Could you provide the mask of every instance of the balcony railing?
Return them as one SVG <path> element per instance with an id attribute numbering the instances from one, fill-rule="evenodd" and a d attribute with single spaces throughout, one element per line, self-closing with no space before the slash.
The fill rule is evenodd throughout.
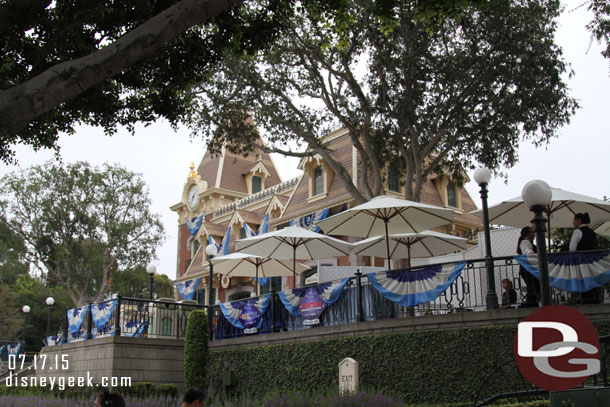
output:
<path id="1" fill-rule="evenodd" d="M 328 326 L 396 318 L 403 318 L 430 315 L 483 311 L 487 309 L 486 303 L 487 287 L 485 259 L 467 260 L 462 273 L 442 294 L 433 301 L 413 307 L 401 306 L 386 298 L 372 285 L 367 276 L 359 273 L 351 277 L 338 300 L 324 310 L 319 319 L 319 325 L 312 326 L 303 324 L 302 316 L 294 316 L 284 307 L 277 293 L 272 293 L 269 307 L 262 316 L 262 325 L 257 333 L 261 334 L 274 332 L 316 328 L 315 326 Z M 508 257 L 494 258 L 494 271 L 496 282 L 496 294 L 501 300 L 503 290 L 501 284 L 502 280 L 507 279 L 511 281 L 518 295 L 517 303 L 511 307 L 532 305 L 526 303 L 526 286 L 519 274 L 519 266 L 512 256 Z M 213 305 L 212 310 L 215 340 L 247 336 L 242 329 L 236 328 L 223 316 L 219 305 Z M 562 305 L 581 303 L 580 294 L 552 289 L 553 304 Z M 605 293 L 599 302 L 609 302 L 609 297 Z M 416 271 L 424 267 L 414 267 L 409 270 Z"/>

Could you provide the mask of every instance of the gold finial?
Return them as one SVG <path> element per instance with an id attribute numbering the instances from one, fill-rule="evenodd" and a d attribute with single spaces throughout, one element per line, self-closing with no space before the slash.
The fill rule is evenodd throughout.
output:
<path id="1" fill-rule="evenodd" d="M 196 179 L 200 180 L 201 178 L 200 176 L 195 170 L 194 162 L 191 161 L 190 167 L 190 171 L 188 177 L 190 179 Z"/>

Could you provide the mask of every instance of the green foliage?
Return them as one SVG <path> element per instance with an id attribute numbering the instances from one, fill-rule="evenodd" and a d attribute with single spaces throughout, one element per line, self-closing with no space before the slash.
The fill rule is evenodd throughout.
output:
<path id="1" fill-rule="evenodd" d="M 0 340 L 12 341 L 15 340 L 21 340 L 20 335 L 22 331 L 22 316 L 20 312 L 20 308 L 17 305 L 16 295 L 13 291 L 10 286 L 0 283 L 0 298 L 3 298 L 0 302 Z"/>
<path id="2" fill-rule="evenodd" d="M 211 152 L 226 146 L 239 154 L 257 149 L 259 134 L 252 123 L 263 129 L 270 150 L 296 156 L 320 154 L 356 201 L 361 202 L 382 193 L 384 167 L 391 163 L 400 162 L 408 199 L 419 200 L 424 182 L 438 171 L 450 172 L 457 181 L 463 179 L 464 169 L 481 164 L 490 168 L 509 167 L 516 163 L 518 145 L 525 140 L 542 145 L 554 137 L 578 107 L 575 99 L 569 96 L 564 78 L 570 71 L 554 41 L 559 2 L 554 0 L 518 2 L 508 0 L 423 2 L 411 0 L 382 1 L 364 0 L 344 0 L 345 8 L 323 11 L 306 3 L 273 44 L 250 58 L 225 57 L 219 74 L 197 87 L 199 110 L 190 125 L 193 132 L 211 140 Z M 323 137 L 340 127 L 346 128 L 360 159 L 359 191 L 352 187 L 352 176 L 323 141 Z M 299 152 L 305 144 L 310 150 L 305 153 Z M 254 122 L 244 122 L 251 113 Z"/>
<path id="3" fill-rule="evenodd" d="M 13 284 L 19 276 L 27 273 L 29 268 L 26 262 L 24 261 L 25 257 L 26 249 L 22 238 L 12 231 L 8 225 L 3 214 L 0 218 L 0 270 L 3 270 L 0 274 L 0 284 Z M 0 209 L 3 209 L 3 206 L 0 202 Z"/>
<path id="4" fill-rule="evenodd" d="M 187 388 L 196 387 L 202 389 L 207 389 L 206 374 L 209 356 L 208 351 L 208 338 L 207 315 L 205 311 L 201 310 L 195 310 L 189 314 L 186 331 L 184 345 L 184 367 L 185 383 Z"/>
<path id="5" fill-rule="evenodd" d="M 154 251 L 164 238 L 163 229 L 159 215 L 151 213 L 147 187 L 141 176 L 131 172 L 120 166 L 105 164 L 102 168 L 94 167 L 85 162 L 63 165 L 47 161 L 44 165 L 36 166 L 7 175 L 0 182 L 0 196 L 6 200 L 6 223 L 14 234 L 22 238 L 26 248 L 25 258 L 45 277 L 47 284 L 63 286 L 75 306 L 80 306 L 88 302 L 98 302 L 104 299 L 108 286 L 108 279 L 113 272 L 131 269 L 143 264 L 147 264 L 154 258 Z"/>
<path id="6" fill-rule="evenodd" d="M 47 396 L 62 399 L 90 399 L 99 394 L 102 390 L 98 387 L 67 387 L 63 390 L 59 390 L 56 386 L 52 391 L 49 387 L 8 387 L 2 384 L 0 387 L 0 396 L 25 396 L 34 395 Z M 111 389 L 120 393 L 125 397 L 141 399 L 156 399 L 161 398 L 166 399 L 177 398 L 179 395 L 178 388 L 172 384 L 156 384 L 144 382 L 134 383 L 129 387 L 119 387 Z"/>
<path id="7" fill-rule="evenodd" d="M 359 362 L 359 378 L 362 388 L 400 396 L 407 404 L 472 402 L 475 397 L 480 400 L 495 394 L 501 389 L 513 390 L 522 389 L 523 379 L 513 362 L 513 344 L 516 326 L 491 327 L 450 330 L 437 330 L 384 335 L 348 337 L 328 340 L 216 351 L 210 353 L 209 371 L 216 374 L 230 367 L 236 378 L 234 391 L 244 398 L 250 397 L 259 398 L 269 391 L 276 391 L 281 394 L 297 391 L 315 393 L 338 388 L 338 363 L 346 357 L 352 357 Z M 610 334 L 610 322 L 594 323 L 600 335 Z"/>
<path id="8" fill-rule="evenodd" d="M 50 335 L 56 334 L 62 321 L 65 317 L 65 310 L 72 307 L 72 303 L 64 288 L 47 284 L 40 280 L 26 274 L 19 277 L 15 285 L 11 286 L 11 290 L 14 294 L 14 301 L 11 306 L 20 312 L 20 323 L 17 325 L 19 329 L 19 334 L 17 339 L 22 339 L 21 335 L 23 327 L 23 315 L 20 311 L 23 305 L 29 305 L 31 310 L 26 317 L 26 351 L 38 351 L 43 345 L 43 340 L 46 336 L 47 332 L 48 307 L 45 302 L 48 297 L 53 297 L 55 302 L 50 311 Z"/>
<path id="9" fill-rule="evenodd" d="M 588 0 L 588 9 L 593 12 L 594 16 L 592 21 L 587 26 L 587 28 L 598 41 L 605 43 L 605 48 L 602 52 L 603 57 L 610 59 L 610 3 L 606 0 Z"/>
<path id="10" fill-rule="evenodd" d="M 143 267 L 138 267 L 132 270 L 115 271 L 111 276 L 110 293 L 119 293 L 123 296 L 133 298 L 149 298 L 150 276 Z M 174 298 L 174 287 L 172 282 L 166 275 L 160 274 L 155 274 L 153 290 L 154 298 Z"/>

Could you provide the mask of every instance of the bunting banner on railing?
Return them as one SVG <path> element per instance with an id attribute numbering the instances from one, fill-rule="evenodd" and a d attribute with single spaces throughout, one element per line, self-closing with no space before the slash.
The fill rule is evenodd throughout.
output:
<path id="1" fill-rule="evenodd" d="M 549 279 L 550 286 L 559 290 L 571 292 L 585 292 L 595 288 L 601 287 L 610 282 L 610 250 L 601 250 L 603 251 L 587 252 L 553 253 L 547 256 L 548 261 Z M 515 260 L 530 273 L 538 279 L 540 278 L 538 268 L 538 259 L 536 254 L 520 255 L 514 256 Z"/>
<path id="2" fill-rule="evenodd" d="M 75 340 L 80 339 L 80 332 L 84 321 L 89 311 L 89 305 L 87 305 L 82 307 L 73 309 L 69 309 L 67 312 L 67 316 L 69 328 L 68 342 Z"/>
<path id="3" fill-rule="evenodd" d="M 290 226 L 299 226 L 314 232 L 318 233 L 322 230 L 317 226 L 317 223 L 327 218 L 329 213 L 329 207 L 304 216 L 290 221 Z"/>
<path id="4" fill-rule="evenodd" d="M 269 305 L 271 296 L 270 293 L 259 297 L 254 297 L 244 300 L 221 303 L 220 308 L 224 317 L 236 328 L 243 329 L 245 334 L 251 334 L 256 333 L 263 323 L 263 315 L 266 311 Z"/>
<path id="5" fill-rule="evenodd" d="M 114 299 L 116 300 L 107 301 L 97 304 L 93 304 L 91 311 L 93 321 L 95 329 L 97 334 L 104 333 L 108 330 L 104 329 L 106 325 L 109 321 L 117 304 L 118 300 Z"/>
<path id="6" fill-rule="evenodd" d="M 344 279 L 331 282 L 323 283 L 307 287 L 299 288 L 278 292 L 280 299 L 287 310 L 293 315 L 300 315 L 303 319 L 303 325 L 314 325 L 319 324 L 319 318 L 326 307 L 332 305 L 340 296 L 350 278 L 344 278 Z"/>
<path id="7" fill-rule="evenodd" d="M 124 323 L 122 332 L 120 336 L 129 337 L 140 337 L 145 331 L 148 325 L 148 321 L 145 319 L 141 321 L 136 319 L 137 320 L 132 320 Z"/>
<path id="8" fill-rule="evenodd" d="M 195 235 L 198 231 L 200 228 L 204 218 L 204 214 L 203 213 L 199 216 L 197 216 L 190 219 L 187 219 L 186 224 L 187 228 L 189 231 L 191 235 Z"/>
<path id="9" fill-rule="evenodd" d="M 16 344 L 11 344 L 7 345 L 7 351 L 9 356 L 12 355 L 18 356 L 21 351 L 22 345 L 21 343 L 14 343 Z"/>
<path id="10" fill-rule="evenodd" d="M 434 300 L 442 294 L 457 278 L 461 273 L 467 262 L 458 262 L 458 263 L 443 265 L 432 265 L 425 268 L 412 271 L 408 270 L 384 271 L 366 274 L 372 285 L 386 298 L 402 306 L 408 307 L 430 302 Z"/>
<path id="11" fill-rule="evenodd" d="M 193 300 L 195 296 L 196 290 L 200 280 L 200 278 L 196 278 L 188 281 L 179 283 L 178 286 L 179 292 L 183 300 Z"/>
<path id="12" fill-rule="evenodd" d="M 46 339 L 46 346 L 52 346 L 59 345 L 63 343 L 63 336 L 61 333 L 57 333 L 59 334 L 52 336 L 48 336 Z"/>

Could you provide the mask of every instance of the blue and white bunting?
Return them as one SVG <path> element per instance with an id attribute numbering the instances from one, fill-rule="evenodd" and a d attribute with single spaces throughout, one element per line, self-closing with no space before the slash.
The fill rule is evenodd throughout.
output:
<path id="1" fill-rule="evenodd" d="M 247 238 L 252 237 L 257 235 L 255 231 L 246 223 L 244 221 L 245 238 Z"/>
<path id="2" fill-rule="evenodd" d="M 97 332 L 103 332 L 106 325 L 109 321 L 117 304 L 118 300 L 114 299 L 116 300 L 107 301 L 93 305 L 91 310 L 93 322 Z"/>
<path id="3" fill-rule="evenodd" d="M 258 310 L 261 316 L 265 314 L 270 303 L 271 295 L 267 293 L 266 295 L 260 296 L 256 298 L 252 298 L 245 300 L 221 303 L 220 308 L 223 315 L 231 325 L 239 329 L 244 329 L 244 325 L 242 322 L 242 315 L 249 302 L 253 302 L 253 304 Z M 258 329 L 262 325 L 263 319 L 261 317 L 257 327 Z"/>
<path id="4" fill-rule="evenodd" d="M 204 218 L 204 214 L 199 215 L 201 216 L 197 216 L 190 219 L 187 219 L 186 224 L 187 228 L 189 231 L 191 235 L 195 235 L 198 231 L 200 228 Z"/>
<path id="5" fill-rule="evenodd" d="M 329 213 L 329 207 L 318 211 L 290 221 L 290 226 L 299 226 L 314 232 L 320 233 L 321 229 L 317 225 L 317 223 L 327 218 Z"/>
<path id="6" fill-rule="evenodd" d="M 219 256 L 222 251 L 222 255 L 228 255 L 229 253 L 229 247 L 231 227 L 228 227 L 225 236 L 222 241 L 220 247 L 219 253 Z"/>
<path id="7" fill-rule="evenodd" d="M 133 320 L 126 322 L 123 326 L 123 330 L 120 336 L 129 337 L 139 337 L 143 334 L 146 329 L 148 324 L 147 320 L 139 321 L 141 320 Z"/>
<path id="8" fill-rule="evenodd" d="M 270 277 L 258 277 L 260 278 L 255 278 L 256 281 L 259 286 L 264 286 L 268 285 L 270 281 Z"/>
<path id="9" fill-rule="evenodd" d="M 72 340 L 81 339 L 81 329 L 84 321 L 89 311 L 89 305 L 87 305 L 82 307 L 68 310 L 67 314 L 69 329 L 69 334 L 68 343 Z"/>
<path id="10" fill-rule="evenodd" d="M 59 334 L 52 336 L 48 336 L 46 339 L 46 346 L 52 346 L 59 345 L 63 343 L 63 336 L 61 333 L 57 333 Z"/>
<path id="11" fill-rule="evenodd" d="M 559 290 L 571 292 L 585 292 L 595 288 L 601 287 L 610 282 L 610 250 L 602 250 L 600 251 L 561 253 L 556 253 L 548 254 L 548 258 L 549 280 L 550 286 Z M 536 254 L 520 255 L 514 256 L 515 260 L 530 273 L 538 279 L 540 278 L 538 267 L 538 259 Z"/>
<path id="12" fill-rule="evenodd" d="M 312 289 L 316 290 L 327 306 L 331 305 L 338 299 L 350 278 L 345 278 L 343 279 L 331 282 L 323 283 L 317 285 L 282 291 L 278 293 L 281 301 L 287 310 L 293 315 L 300 315 L 299 311 L 299 307 L 308 290 Z"/>
<path id="13" fill-rule="evenodd" d="M 257 235 L 261 235 L 267 233 L 268 233 L 268 226 L 269 214 L 266 214 L 260 226 L 259 226 Z"/>
<path id="14" fill-rule="evenodd" d="M 402 306 L 414 306 L 432 301 L 441 295 L 457 278 L 461 273 L 467 262 L 457 262 L 459 263 L 444 265 L 432 265 L 425 268 L 414 271 L 397 270 L 395 271 L 384 271 L 367 274 L 372 285 L 386 298 Z"/>
<path id="15" fill-rule="evenodd" d="M 16 344 L 11 344 L 7 345 L 7 349 L 8 355 L 15 355 L 15 356 L 19 355 L 20 351 L 21 351 L 22 345 L 21 343 L 14 343 Z"/>
<path id="16" fill-rule="evenodd" d="M 196 278 L 188 281 L 179 283 L 178 286 L 179 292 L 183 300 L 192 300 L 194 299 L 198 284 L 199 284 L 200 278 Z"/>
<path id="17" fill-rule="evenodd" d="M 7 345 L 3 345 L 1 346 L 0 347 L 0 361 L 4 360 L 3 359 L 3 354 L 5 350 L 7 347 Z"/>

